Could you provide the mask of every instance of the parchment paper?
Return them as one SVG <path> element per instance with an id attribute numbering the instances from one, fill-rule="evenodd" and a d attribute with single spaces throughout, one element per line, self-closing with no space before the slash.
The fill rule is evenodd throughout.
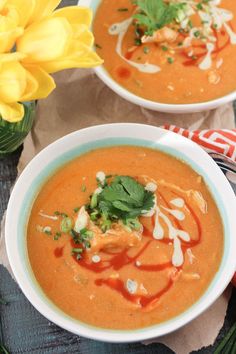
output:
<path id="1" fill-rule="evenodd" d="M 132 104 L 116 95 L 97 78 L 91 70 L 69 70 L 56 75 L 57 89 L 46 99 L 38 102 L 35 123 L 31 132 L 26 139 L 23 152 L 18 167 L 19 175 L 29 161 L 43 148 L 57 139 L 73 131 L 86 127 L 99 124 L 103 124 L 115 122 L 128 122 L 143 123 L 158 126 L 166 124 L 174 124 L 178 126 L 192 130 L 199 129 L 216 129 L 225 128 L 230 129 L 235 127 L 234 120 L 234 114 L 232 104 L 228 104 L 215 110 L 199 113 L 190 114 L 186 115 L 182 114 L 174 115 L 151 111 Z M 229 287 L 225 292 L 214 304 L 210 309 L 186 326 L 172 334 L 144 343 L 158 342 L 166 344 L 177 354 L 187 354 L 202 347 L 212 345 L 223 323 L 231 290 Z M 0 261 L 11 272 L 5 249 L 4 230 L 2 225 L 2 236 L 0 240 Z"/>

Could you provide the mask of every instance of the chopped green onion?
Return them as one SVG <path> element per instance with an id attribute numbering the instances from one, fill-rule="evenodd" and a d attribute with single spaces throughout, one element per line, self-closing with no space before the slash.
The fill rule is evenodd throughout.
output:
<path id="1" fill-rule="evenodd" d="M 98 200 L 97 195 L 98 194 L 94 193 L 91 198 L 90 204 L 90 208 L 93 209 L 97 206 L 97 198 Z"/>
<path id="2" fill-rule="evenodd" d="M 146 54 L 148 54 L 150 52 L 150 48 L 146 46 L 143 48 L 143 52 Z"/>
<path id="3" fill-rule="evenodd" d="M 167 60 L 169 64 L 173 64 L 174 63 L 174 59 L 172 57 L 168 57 Z"/>
<path id="4" fill-rule="evenodd" d="M 84 185 L 81 186 L 81 191 L 84 192 L 86 191 L 86 186 Z"/>
<path id="5" fill-rule="evenodd" d="M 126 12 L 130 10 L 127 8 L 118 8 L 117 11 L 122 12 Z"/>
<path id="6" fill-rule="evenodd" d="M 168 47 L 163 45 L 162 44 L 161 49 L 164 51 L 168 51 Z"/>
<path id="7" fill-rule="evenodd" d="M 60 228 L 63 233 L 69 233 L 71 230 L 73 226 L 73 222 L 71 218 L 67 217 L 66 217 L 62 219 L 61 223 Z"/>
<path id="8" fill-rule="evenodd" d="M 54 240 L 58 240 L 61 236 L 61 232 L 56 232 L 56 234 L 54 236 Z"/>

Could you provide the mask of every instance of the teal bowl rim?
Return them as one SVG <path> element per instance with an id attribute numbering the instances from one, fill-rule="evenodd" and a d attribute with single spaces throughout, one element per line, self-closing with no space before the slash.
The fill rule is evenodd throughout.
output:
<path id="1" fill-rule="evenodd" d="M 81 145 L 70 150 L 63 154 L 45 167 L 44 168 L 29 187 L 23 202 L 24 207 L 21 211 L 18 224 L 18 229 L 17 242 L 20 256 L 25 268 L 28 272 L 27 275 L 28 279 L 36 291 L 47 305 L 49 305 L 53 311 L 73 322 L 74 325 L 79 324 L 87 328 L 116 334 L 143 333 L 151 329 L 156 329 L 175 320 L 179 319 L 185 314 L 189 313 L 204 300 L 212 289 L 219 278 L 228 256 L 230 247 L 230 238 L 226 238 L 229 230 L 228 220 L 226 216 L 225 209 L 220 206 L 223 205 L 222 200 L 215 185 L 210 180 L 204 170 L 198 164 L 183 153 L 178 151 L 173 148 L 161 145 L 161 143 L 153 142 L 144 139 L 124 138 L 109 138 L 97 140 Z M 180 314 L 168 320 L 158 324 L 134 330 L 113 330 L 101 327 L 97 327 L 75 319 L 68 315 L 53 303 L 46 295 L 38 283 L 35 277 L 32 269 L 30 263 L 27 250 L 26 235 L 28 221 L 31 208 L 38 193 L 47 180 L 66 164 L 83 154 L 95 149 L 105 147 L 120 146 L 140 146 L 158 150 L 170 155 L 186 163 L 202 176 L 216 203 L 221 216 L 224 229 L 224 248 L 222 260 L 219 269 L 204 293 L 192 306 Z"/>

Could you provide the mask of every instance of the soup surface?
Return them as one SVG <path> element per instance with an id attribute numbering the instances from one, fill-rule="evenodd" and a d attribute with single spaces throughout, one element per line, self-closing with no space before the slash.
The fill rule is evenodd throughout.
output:
<path id="1" fill-rule="evenodd" d="M 84 322 L 100 327 L 116 329 L 134 329 L 156 324 L 170 319 L 186 310 L 203 295 L 218 270 L 221 261 L 224 244 L 223 224 L 216 205 L 202 177 L 181 161 L 159 151 L 141 147 L 129 146 L 118 146 L 94 150 L 83 155 L 61 168 L 48 180 L 39 193 L 33 205 L 28 225 L 27 240 L 29 259 L 36 278 L 45 293 L 58 307 L 71 316 Z"/>
<path id="2" fill-rule="evenodd" d="M 104 66 L 114 80 L 133 93 L 144 98 L 162 103 L 183 104 L 202 102 L 218 98 L 236 90 L 236 67 L 233 60 L 236 56 L 236 0 L 211 0 L 207 1 L 197 0 L 181 0 L 168 2 L 156 0 L 150 2 L 146 0 L 140 0 L 135 3 L 130 0 L 102 0 L 95 17 L 94 24 L 94 29 L 97 51 L 104 60 Z"/>

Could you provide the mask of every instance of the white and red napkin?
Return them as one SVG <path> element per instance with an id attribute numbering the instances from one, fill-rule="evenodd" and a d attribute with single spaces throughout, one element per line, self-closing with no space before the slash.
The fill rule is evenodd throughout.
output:
<path id="1" fill-rule="evenodd" d="M 236 129 L 228 130 L 230 129 L 212 130 L 199 130 L 191 131 L 184 129 L 178 127 L 173 125 L 164 125 L 163 127 L 164 129 L 172 131 L 192 140 L 202 146 L 207 152 L 212 151 L 210 152 L 215 152 L 223 154 L 230 158 L 236 162 Z"/>

